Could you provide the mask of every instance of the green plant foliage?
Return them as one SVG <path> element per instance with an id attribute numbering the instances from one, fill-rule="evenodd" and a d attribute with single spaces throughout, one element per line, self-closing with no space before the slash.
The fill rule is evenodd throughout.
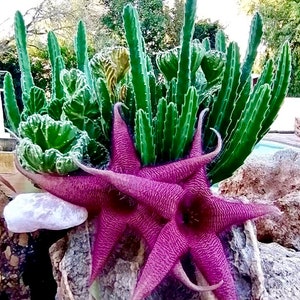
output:
<path id="1" fill-rule="evenodd" d="M 21 120 L 20 112 L 18 107 L 16 98 L 14 90 L 13 80 L 11 74 L 7 72 L 4 78 L 4 93 L 5 103 L 4 101 L 6 115 L 10 124 L 11 124 L 11 128 L 14 133 L 17 133 L 17 131 L 19 124 Z"/>
<path id="2" fill-rule="evenodd" d="M 18 10 L 15 15 L 15 36 L 17 47 L 19 63 L 21 71 L 21 83 L 22 87 L 23 95 L 29 94 L 31 88 L 34 84 L 31 72 L 30 62 L 27 50 L 26 31 L 26 30 L 23 18 L 20 12 Z"/>
<path id="3" fill-rule="evenodd" d="M 217 39 L 221 37 L 217 37 L 218 32 L 222 32 L 224 35 L 223 29 L 225 28 L 217 21 L 213 22 L 209 19 L 203 19 L 205 20 L 200 20 L 195 23 L 195 29 L 193 35 L 193 39 L 198 39 L 201 43 L 204 39 L 208 39 L 211 47 L 213 49 L 221 50 L 216 47 L 221 46 L 221 45 L 217 43 L 221 41 Z M 221 38 L 225 38 L 225 34 L 224 36 Z M 225 46 L 224 43 L 223 46 Z"/>
<path id="4" fill-rule="evenodd" d="M 34 115 L 29 116 L 26 122 L 21 122 L 19 128 L 19 134 L 22 138 L 20 143 L 17 148 L 17 153 L 23 165 L 27 168 L 38 172 L 42 171 L 44 172 L 64 174 L 76 170 L 77 168 L 73 161 L 72 157 L 82 158 L 89 140 L 87 134 L 79 130 L 70 121 L 56 121 L 46 115 L 32 114 Z"/>
<path id="5" fill-rule="evenodd" d="M 26 102 L 24 102 L 24 109 L 22 113 L 22 119 L 26 121 L 27 117 L 36 113 L 44 114 L 46 110 L 47 103 L 46 102 L 46 98 L 45 91 L 35 86 L 33 86 L 30 90 L 30 92 L 28 98 Z"/>
<path id="6" fill-rule="evenodd" d="M 144 45 L 144 41 L 141 32 L 137 12 L 132 5 L 126 5 L 123 14 L 125 32 L 129 48 L 130 58 L 131 67 L 131 78 L 134 91 L 135 102 L 134 106 L 137 112 L 135 125 L 136 147 L 140 152 L 144 164 L 154 163 L 156 155 L 155 154 L 154 140 L 152 120 L 150 81 L 149 81 L 148 66 L 149 62 L 146 55 Z"/>
<path id="7" fill-rule="evenodd" d="M 208 128 L 216 128 L 221 134 L 224 146 L 221 153 L 209 167 L 209 178 L 213 183 L 228 177 L 240 166 L 256 144 L 268 130 L 278 111 L 287 92 L 290 73 L 290 54 L 288 45 L 284 46 L 278 62 L 276 66 L 270 61 L 266 63 L 265 70 L 262 74 L 256 86 L 252 88 L 251 73 L 262 35 L 262 21 L 260 15 L 256 14 L 252 19 L 248 48 L 244 61 L 241 64 L 239 47 L 234 41 L 226 45 L 226 38 L 223 32 L 219 30 L 216 36 L 216 45 L 212 45 L 208 38 L 203 40 L 201 44 L 191 40 L 194 23 L 195 1 L 186 1 L 185 18 L 180 47 L 158 54 L 157 59 L 157 64 L 164 77 L 165 91 L 157 98 L 150 94 L 151 101 L 158 102 L 153 121 L 155 147 L 150 143 L 150 139 L 142 138 L 142 134 L 153 136 L 150 128 L 136 128 L 135 133 L 142 145 L 136 145 L 144 164 L 156 163 L 149 160 L 146 141 L 149 141 L 148 147 L 156 150 L 156 162 L 161 162 L 173 160 L 186 155 L 192 138 L 199 108 L 209 107 L 210 111 L 204 129 L 204 143 L 205 151 L 209 153 L 216 145 L 216 135 Z M 132 72 L 137 72 L 135 76 L 145 79 L 138 82 L 149 82 L 149 75 L 139 67 L 146 64 L 146 60 L 141 37 L 131 36 L 135 40 L 128 44 L 130 51 L 137 53 L 136 48 L 137 39 L 141 42 L 139 59 L 131 61 Z M 130 20 L 126 25 L 133 32 L 138 32 L 138 22 Z M 141 111 L 136 119 L 135 126 L 148 126 L 146 121 L 141 122 Z M 148 89 L 142 97 L 137 99 L 137 105 L 141 105 L 138 101 L 145 99 L 146 94 L 149 100 Z M 150 116 L 146 107 L 144 117 Z M 133 81 L 133 88 L 139 83 Z"/>
<path id="8" fill-rule="evenodd" d="M 24 108 L 21 114 L 17 109 L 13 84 L 8 76 L 5 86 L 5 96 L 6 112 L 11 128 L 21 135 L 21 141 L 17 148 L 21 156 L 23 165 L 36 171 L 42 171 L 64 173 L 70 172 L 77 168 L 72 162 L 68 151 L 74 151 L 78 148 L 80 158 L 84 157 L 91 163 L 98 165 L 104 165 L 108 160 L 108 150 L 109 146 L 111 117 L 109 127 L 103 118 L 103 106 L 99 107 L 98 95 L 104 96 L 108 87 L 107 74 L 103 75 L 103 86 L 97 86 L 97 77 L 92 75 L 88 58 L 85 27 L 83 23 L 79 22 L 76 37 L 75 49 L 79 69 L 66 70 L 61 48 L 54 33 L 50 32 L 48 36 L 48 49 L 52 73 L 51 94 L 48 98 L 46 91 L 36 86 L 30 81 L 32 77 L 26 43 L 26 33 L 24 29 L 24 21 L 21 14 L 17 12 L 15 23 L 18 42 L 17 46 L 20 60 L 24 60 L 21 64 L 21 72 L 23 80 L 22 89 L 23 94 L 22 98 Z M 66 130 L 70 133 L 70 123 L 73 131 L 77 133 L 73 137 L 74 141 L 63 134 L 63 138 L 73 144 L 66 153 L 55 144 L 45 143 L 46 137 L 63 145 L 63 141 L 55 136 Z M 128 58 L 127 64 L 117 75 L 117 81 L 122 82 L 128 70 Z M 43 131 L 37 138 L 24 128 L 36 128 L 36 133 Z M 114 62 L 120 60 L 119 64 L 124 63 L 124 57 L 114 54 Z M 109 97 L 110 105 L 110 110 L 117 99 Z M 117 88 L 116 83 L 113 89 Z M 23 122 L 19 123 L 22 117 Z M 117 94 L 114 89 L 113 93 Z M 106 126 L 104 131 L 104 123 Z"/>
<path id="9" fill-rule="evenodd" d="M 49 57 L 50 59 L 52 75 L 52 91 L 51 89 L 52 100 L 59 99 L 63 98 L 64 94 L 62 85 L 60 82 L 60 74 L 63 69 L 65 69 L 65 64 L 63 59 L 61 55 L 61 50 L 56 37 L 54 33 L 53 32 L 49 32 L 47 41 Z"/>
<path id="10" fill-rule="evenodd" d="M 281 47 L 287 40 L 290 44 L 292 59 L 292 67 L 288 95 L 292 97 L 300 97 L 300 30 L 300 2 L 297 0 L 284 1 L 276 0 L 239 0 L 240 8 L 250 15 L 257 12 L 261 15 L 264 22 L 264 29 L 263 42 L 266 47 L 258 67 L 262 70 L 265 62 L 268 58 L 273 58 L 278 57 Z"/>
<path id="11" fill-rule="evenodd" d="M 90 70 L 88 54 L 88 49 L 86 37 L 86 31 L 84 23 L 80 21 L 77 28 L 77 33 L 75 41 L 75 45 L 77 61 L 77 68 L 83 72 L 86 76 L 87 82 L 90 88 L 94 87 L 93 86 L 93 83 Z"/>
<path id="12" fill-rule="evenodd" d="M 276 68 L 271 60 L 267 62 L 260 78 L 254 88 L 251 88 L 251 71 L 262 34 L 262 22 L 260 17 L 257 13 L 252 21 L 247 53 L 243 64 L 240 65 L 239 50 L 235 43 L 231 43 L 227 49 L 227 62 L 220 91 L 218 95 L 213 99 L 211 106 L 211 110 L 205 130 L 205 138 L 206 152 L 215 144 L 215 138 L 209 133 L 208 128 L 213 127 L 219 131 L 223 138 L 223 147 L 222 152 L 217 158 L 209 167 L 209 176 L 212 182 L 217 182 L 230 176 L 244 161 L 251 152 L 256 143 L 261 139 L 268 130 L 274 120 L 287 93 L 291 69 L 291 56 L 288 44 L 283 45 Z"/>
<path id="13" fill-rule="evenodd" d="M 75 50 L 77 61 L 77 68 L 66 69 L 61 49 L 54 34 L 48 33 L 48 46 L 52 75 L 51 94 L 48 98 L 44 90 L 35 86 L 30 80 L 30 68 L 26 45 L 26 37 L 20 14 L 16 21 L 18 40 L 18 51 L 25 59 L 22 67 L 24 111 L 21 113 L 22 123 L 17 109 L 11 79 L 7 77 L 5 88 L 5 101 L 11 127 L 21 135 L 21 142 L 18 148 L 24 166 L 39 171 L 65 173 L 77 169 L 70 161 L 70 152 L 75 151 L 79 157 L 96 166 L 102 166 L 107 164 L 110 146 L 113 104 L 120 101 L 124 102 L 124 117 L 134 135 L 136 148 L 143 164 L 148 165 L 175 160 L 187 155 L 192 141 L 198 116 L 201 109 L 210 108 L 203 129 L 204 152 L 210 152 L 216 145 L 216 136 L 209 128 L 214 128 L 220 132 L 223 140 L 223 148 L 220 154 L 208 167 L 208 175 L 212 184 L 228 177 L 240 166 L 256 144 L 268 130 L 276 116 L 288 89 L 291 67 L 291 54 L 288 44 L 284 44 L 275 64 L 272 60 L 267 61 L 256 85 L 252 86 L 251 73 L 262 35 L 262 21 L 260 15 L 256 13 L 252 21 L 247 53 L 242 63 L 239 48 L 235 42 L 227 43 L 226 36 L 222 30 L 216 31 L 214 45 L 207 37 L 201 42 L 193 39 L 196 8 L 196 0 L 186 0 L 185 11 L 180 46 L 158 54 L 156 60 L 157 66 L 153 66 L 147 51 L 136 9 L 130 4 L 126 5 L 123 11 L 124 26 L 128 49 L 124 47 L 105 48 L 89 59 L 86 33 L 84 24 L 80 21 L 75 39 Z M 49 142 L 56 135 L 65 138 Z M 63 135 L 64 130 L 68 136 Z"/>

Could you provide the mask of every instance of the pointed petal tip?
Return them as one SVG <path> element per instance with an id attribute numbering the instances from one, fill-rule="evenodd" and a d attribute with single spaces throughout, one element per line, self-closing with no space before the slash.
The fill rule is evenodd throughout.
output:
<path id="1" fill-rule="evenodd" d="M 178 263 L 173 269 L 173 272 L 174 276 L 189 288 L 194 291 L 199 292 L 212 291 L 218 288 L 223 284 L 223 280 L 216 284 L 205 286 L 201 286 L 193 283 L 188 277 L 181 264 L 182 263 Z"/>
<path id="2" fill-rule="evenodd" d="M 203 124 L 203 120 L 205 116 L 205 115 L 209 110 L 209 108 L 206 108 L 204 109 L 200 112 L 198 120 L 197 129 L 196 131 L 201 134 Z"/>
<path id="3" fill-rule="evenodd" d="M 113 107 L 114 111 L 114 114 L 116 114 L 116 113 L 120 115 L 120 108 L 123 107 L 127 109 L 130 109 L 125 105 L 126 104 L 122 102 L 118 102 L 114 104 L 114 109 Z"/>
<path id="4" fill-rule="evenodd" d="M 15 189 L 10 183 L 9 181 L 5 179 L 1 174 L 0 177 L 0 182 L 6 186 L 8 188 L 15 194 L 17 193 Z"/>
<path id="5" fill-rule="evenodd" d="M 273 205 L 268 205 L 269 207 L 269 211 L 265 214 L 271 214 L 275 216 L 281 216 L 285 213 L 284 212 L 280 210 L 277 206 Z"/>
<path id="6" fill-rule="evenodd" d="M 209 108 L 206 108 L 204 109 L 200 112 L 199 119 L 200 120 L 202 121 L 205 115 L 209 110 Z"/>
<path id="7" fill-rule="evenodd" d="M 218 155 L 220 152 L 222 148 L 222 138 L 220 134 L 216 129 L 212 128 L 209 128 L 216 134 L 217 138 L 217 144 L 216 149 L 212 152 L 216 154 L 214 155 Z"/>
<path id="8" fill-rule="evenodd" d="M 92 274 L 89 279 L 88 284 L 89 287 L 91 287 L 96 279 L 97 276 L 96 276 Z"/>
<path id="9" fill-rule="evenodd" d="M 255 218 L 267 216 L 272 216 L 277 217 L 281 216 L 284 212 L 281 211 L 277 206 L 269 204 L 251 204 L 254 205 L 254 209 L 256 212 L 257 217 L 253 217 Z"/>

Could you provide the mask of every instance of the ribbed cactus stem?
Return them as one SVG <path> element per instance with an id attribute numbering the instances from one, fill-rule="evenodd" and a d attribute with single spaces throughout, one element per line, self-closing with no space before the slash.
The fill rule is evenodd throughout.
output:
<path id="1" fill-rule="evenodd" d="M 177 98 L 177 104 L 179 111 L 180 111 L 183 104 L 185 95 L 187 92 L 191 82 L 191 61 L 192 45 L 192 41 L 194 29 L 196 10 L 197 0 L 189 0 L 191 1 L 186 1 L 185 8 L 184 23 L 183 28 L 181 34 L 181 45 L 180 49 L 178 67 L 176 96 Z"/>
<path id="2" fill-rule="evenodd" d="M 213 103 L 206 128 L 207 135 L 206 136 L 206 144 L 208 148 L 213 147 L 215 140 L 215 135 L 207 130 L 210 128 L 214 128 L 220 132 L 221 136 L 225 136 L 226 127 L 223 123 L 229 123 L 229 117 L 231 113 L 233 106 L 234 100 L 236 97 L 237 89 L 239 84 L 240 72 L 240 58 L 239 47 L 235 42 L 231 42 L 228 47 L 226 57 L 226 64 L 220 91 L 214 103 Z"/>
<path id="3" fill-rule="evenodd" d="M 131 71 L 132 77 L 132 81 L 134 89 L 136 102 L 136 110 L 141 109 L 149 115 L 149 118 L 151 118 L 151 100 L 149 80 L 147 70 L 147 58 L 144 49 L 144 44 L 137 12 L 135 8 L 130 4 L 125 6 L 123 13 L 124 26 L 126 35 L 126 39 L 128 44 L 130 55 Z"/>
<path id="4" fill-rule="evenodd" d="M 85 73 L 86 79 L 87 77 L 87 83 L 92 90 L 93 86 L 93 82 L 89 63 L 87 47 L 87 42 L 86 29 L 84 24 L 83 21 L 79 21 L 77 29 L 77 34 L 75 40 L 75 46 L 77 62 L 78 69 Z"/>
<path id="5" fill-rule="evenodd" d="M 217 159 L 213 169 L 208 173 L 213 183 L 217 182 L 232 175 L 233 171 L 237 169 L 251 152 L 258 139 L 258 133 L 261 128 L 263 120 L 268 112 L 269 101 L 271 97 L 271 92 L 268 84 L 264 84 L 254 93 L 244 110 L 234 129 L 234 132 L 228 144 L 224 148 L 223 152 Z"/>
<path id="6" fill-rule="evenodd" d="M 221 52 L 226 52 L 226 38 L 225 34 L 223 30 L 218 30 L 216 34 L 215 41 L 215 49 Z"/>
<path id="7" fill-rule="evenodd" d="M 260 43 L 263 31 L 262 30 L 263 25 L 262 22 L 261 16 L 257 13 L 256 13 L 253 18 L 251 23 L 249 39 L 248 44 L 248 46 L 245 57 L 242 67 L 241 71 L 240 86 L 242 87 L 243 85 L 251 74 L 252 69 L 255 59 L 257 55 L 257 50 Z"/>
<path id="8" fill-rule="evenodd" d="M 175 134 L 173 137 L 173 141 L 171 149 L 171 159 L 177 159 L 181 157 L 185 154 L 186 145 L 190 144 L 193 136 L 196 120 L 196 116 L 199 106 L 199 101 L 196 88 L 194 87 L 190 87 L 185 97 L 184 103 L 179 117 L 176 125 L 176 129 Z"/>
<path id="9" fill-rule="evenodd" d="M 138 150 L 141 155 L 142 160 L 143 164 L 154 164 L 156 160 L 155 151 L 154 137 L 153 132 L 153 127 L 151 126 L 149 116 L 141 109 L 136 112 L 136 122 L 135 131 L 136 145 Z"/>
<path id="10" fill-rule="evenodd" d="M 15 36 L 18 55 L 18 59 L 20 67 L 21 73 L 21 84 L 23 93 L 29 94 L 31 87 L 34 86 L 33 78 L 31 72 L 30 60 L 28 55 L 27 48 L 27 40 L 25 23 L 21 13 L 18 10 L 15 15 Z"/>
<path id="11" fill-rule="evenodd" d="M 20 117 L 20 112 L 18 107 L 16 98 L 14 90 L 13 80 L 11 74 L 7 72 L 4 78 L 4 105 L 6 114 L 11 130 L 15 133 L 17 133 L 21 118 Z"/>
<path id="12" fill-rule="evenodd" d="M 265 134 L 275 119 L 280 108 L 285 98 L 287 93 L 290 80 L 291 70 L 291 51 L 288 43 L 285 43 L 282 48 L 279 57 L 277 65 L 277 70 L 273 76 L 271 84 L 272 90 L 269 113 L 266 117 L 263 123 L 262 129 L 259 133 L 260 138 Z"/>
<path id="13" fill-rule="evenodd" d="M 61 55 L 61 50 L 54 32 L 49 32 L 48 35 L 47 42 L 48 50 L 51 66 L 52 80 L 52 84 L 51 82 L 52 89 L 51 96 L 52 100 L 57 99 L 55 98 L 61 99 L 64 95 L 63 88 L 60 82 L 60 74 L 61 70 L 65 68 L 65 66 L 64 61 Z"/>
<path id="14" fill-rule="evenodd" d="M 174 140 L 174 138 L 178 124 L 178 110 L 176 104 L 172 102 L 171 102 L 167 104 L 165 116 L 164 119 L 163 132 L 162 149 L 162 153 L 164 160 L 170 160 L 172 159 L 172 155 L 171 151 Z"/>

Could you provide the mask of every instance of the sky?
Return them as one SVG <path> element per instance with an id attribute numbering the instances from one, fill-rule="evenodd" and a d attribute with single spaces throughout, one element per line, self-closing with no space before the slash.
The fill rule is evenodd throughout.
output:
<path id="1" fill-rule="evenodd" d="M 198 0 L 198 7 L 197 14 L 198 18 L 209 18 L 213 21 L 219 20 L 226 28 L 225 31 L 229 36 L 230 40 L 233 40 L 239 43 L 242 55 L 244 53 L 247 43 L 249 30 L 250 18 L 238 12 L 237 0 Z M 42 0 L 0 0 L 1 9 L 0 12 L 0 37 L 4 36 L 11 26 L 14 14 L 16 10 L 20 10 L 23 13 L 42 2 Z"/>

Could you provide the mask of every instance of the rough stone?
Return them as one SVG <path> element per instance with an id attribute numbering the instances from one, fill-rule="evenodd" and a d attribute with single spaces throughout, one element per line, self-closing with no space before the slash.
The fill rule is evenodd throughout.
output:
<path id="1" fill-rule="evenodd" d="M 88 289 L 88 280 L 90 272 L 90 267 L 91 259 L 90 252 L 91 236 L 93 236 L 93 223 L 84 222 L 84 224 L 73 229 L 69 232 L 65 238 L 60 240 L 50 248 L 50 254 L 56 280 L 58 284 L 57 300 L 64 300 L 68 299 L 81 300 L 93 300 L 98 298 L 105 300 L 128 300 L 133 292 L 138 276 L 140 270 L 143 264 L 145 255 L 143 245 L 135 235 L 131 231 L 126 232 L 124 236 L 116 247 L 102 274 L 94 285 L 92 289 Z M 266 299 L 266 291 L 264 287 L 264 280 L 259 253 L 258 245 L 253 225 L 251 221 L 242 226 L 236 226 L 221 236 L 226 250 L 227 248 L 227 256 L 231 264 L 233 274 L 240 300 Z M 205 300 L 216 300 L 212 293 L 198 293 L 191 291 L 175 279 L 170 276 L 166 278 L 146 300 L 176 299 L 177 300 L 194 300 L 198 299 Z M 189 256 L 184 261 L 187 272 L 191 272 L 194 267 L 190 265 Z"/>
<path id="2" fill-rule="evenodd" d="M 296 117 L 295 120 L 294 127 L 294 131 L 296 135 L 300 137 L 300 118 L 298 117 Z"/>
<path id="3" fill-rule="evenodd" d="M 285 248 L 276 243 L 265 244 L 263 243 L 259 243 L 259 247 L 261 255 L 263 271 L 265 275 L 265 286 L 268 293 L 268 300 L 300 300 L 300 288 L 299 284 L 300 280 L 300 252 Z"/>
<path id="4" fill-rule="evenodd" d="M 285 150 L 281 150 L 272 155 L 251 155 L 239 169 L 229 178 L 220 183 L 219 189 L 222 194 L 230 196 L 244 196 L 264 199 L 273 202 L 273 200 L 284 196 L 294 191 L 300 191 L 300 152 L 290 149 Z"/>
<path id="5" fill-rule="evenodd" d="M 56 300 L 92 300 L 94 299 L 89 292 L 88 285 L 91 264 L 89 232 L 88 229 L 88 223 L 86 222 L 81 225 L 74 228 L 63 238 L 59 240 L 51 246 L 49 251 L 53 267 L 54 277 L 57 283 L 58 288 L 57 289 Z"/>
<path id="6" fill-rule="evenodd" d="M 283 213 L 280 217 L 276 216 L 270 216 L 266 219 L 262 220 L 259 219 L 255 221 L 257 229 L 258 235 L 258 239 L 261 241 L 272 242 L 276 242 L 284 246 L 289 248 L 293 248 L 300 251 L 300 192 L 293 192 L 285 196 L 274 201 L 275 205 L 280 208 Z"/>
<path id="7" fill-rule="evenodd" d="M 22 276 L 26 259 L 27 252 L 30 251 L 30 244 L 28 241 L 28 236 L 26 233 L 18 234 L 13 234 L 9 232 L 2 216 L 3 208 L 8 202 L 7 196 L 0 190 L 0 260 L 0 299 L 7 299 L 30 300 L 30 291 L 28 286 L 24 284 Z"/>
<path id="8" fill-rule="evenodd" d="M 228 196 L 241 197 L 245 197 L 252 202 L 267 203 L 276 205 L 284 213 L 280 216 L 269 216 L 263 219 L 259 219 L 255 221 L 257 227 L 258 237 L 260 241 L 270 242 L 274 241 L 284 246 L 300 250 L 300 174 L 300 152 L 289 150 L 277 151 L 273 156 L 261 156 L 259 157 L 253 156 L 246 160 L 245 164 L 230 178 L 220 183 L 219 189 L 222 194 Z"/>
<path id="9" fill-rule="evenodd" d="M 15 197 L 15 199 L 10 202 L 5 206 L 3 214 L 9 230 L 16 233 L 29 232 L 33 232 L 40 229 L 60 230 L 76 226 L 84 222 L 87 218 L 88 214 L 86 209 L 72 204 L 62 200 L 48 193 L 28 193 L 26 194 L 20 194 Z"/>

